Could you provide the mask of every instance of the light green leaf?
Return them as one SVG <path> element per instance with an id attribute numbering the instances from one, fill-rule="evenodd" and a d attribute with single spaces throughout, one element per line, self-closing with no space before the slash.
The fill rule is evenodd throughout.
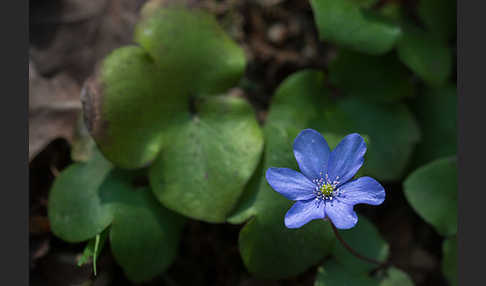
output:
<path id="1" fill-rule="evenodd" d="M 136 26 L 135 39 L 147 52 L 164 75 L 171 75 L 186 83 L 184 91 L 190 94 L 209 94 L 220 93 L 234 86 L 243 74 L 246 64 L 244 52 L 224 31 L 218 24 L 214 16 L 208 13 L 195 9 L 187 9 L 174 8 L 170 9 L 161 9 L 150 17 L 145 19 Z M 183 93 L 177 96 L 188 96 Z M 163 92 L 170 94 L 170 90 Z"/>
<path id="2" fill-rule="evenodd" d="M 449 281 L 452 286 L 457 286 L 458 284 L 457 253 L 457 235 L 449 238 L 444 241 L 442 249 L 443 253 L 442 267 L 442 271 Z"/>
<path id="3" fill-rule="evenodd" d="M 252 108 L 246 101 L 235 97 L 213 97 L 202 98 L 198 105 L 198 114 L 191 117 L 188 113 L 186 121 L 173 128 L 170 132 L 170 142 L 167 143 L 162 156 L 153 165 L 150 170 L 150 181 L 156 195 L 165 206 L 186 216 L 211 222 L 223 222 L 233 209 L 239 198 L 247 181 L 251 176 L 259 161 L 263 145 L 263 135 L 254 115 Z"/>
<path id="4" fill-rule="evenodd" d="M 429 85 L 434 86 L 441 86 L 450 78 L 452 71 L 452 52 L 450 48 L 447 44 L 430 33 L 424 31 L 417 27 L 410 25 L 404 25 L 403 34 L 397 44 L 397 50 L 399 58 L 404 64 L 421 78 Z"/>
<path id="5" fill-rule="evenodd" d="M 370 221 L 365 216 L 360 216 L 357 224 L 354 228 L 347 230 L 340 230 L 339 232 L 345 242 L 360 254 L 366 257 L 377 260 L 381 262 L 385 262 L 388 256 L 389 250 L 389 246 L 380 235 L 378 231 Z M 341 243 L 336 242 L 333 252 L 336 260 L 350 271 L 361 273 L 366 273 L 376 268 L 377 265 L 359 259 L 352 255 Z"/>
<path id="6" fill-rule="evenodd" d="M 438 159 L 419 168 L 409 175 L 403 184 L 405 195 L 408 201 L 413 208 L 425 221 L 433 226 L 439 234 L 446 236 L 455 234 L 457 231 L 457 169 L 455 157 L 447 157 Z"/>
<path id="7" fill-rule="evenodd" d="M 123 168 L 138 168 L 146 166 L 156 159 L 161 150 L 167 127 L 178 123 L 191 108 L 191 100 L 198 96 L 223 92 L 237 83 L 243 73 L 246 64 L 243 51 L 225 34 L 211 15 L 195 9 L 189 10 L 178 8 L 166 8 L 157 11 L 137 25 L 135 37 L 140 46 L 126 46 L 113 51 L 102 63 L 96 75 L 86 83 L 82 93 L 84 114 L 88 129 L 106 157 L 116 165 Z"/>
<path id="8" fill-rule="evenodd" d="M 243 50 L 225 34 L 211 14 L 195 9 L 165 8 L 150 10 L 136 27 L 135 40 L 139 45 L 117 49 L 104 60 L 98 75 L 86 84 L 83 94 L 85 117 L 90 131 L 105 156 L 117 166 L 130 169 L 148 167 L 151 187 L 159 201 L 170 209 L 192 218 L 210 222 L 223 222 L 234 208 L 246 184 L 257 166 L 263 147 L 263 135 L 250 105 L 241 98 L 221 96 L 239 81 L 246 64 Z"/>
<path id="9" fill-rule="evenodd" d="M 416 151 L 414 155 L 415 159 L 415 165 L 419 166 L 438 158 L 456 154 L 457 150 L 457 105 L 456 86 L 449 85 L 442 88 L 429 90 L 424 94 L 417 97 L 413 103 L 413 108 L 420 124 L 423 136 L 422 140 L 417 146 Z"/>
<path id="10" fill-rule="evenodd" d="M 231 215 L 227 218 L 227 222 L 233 224 L 240 224 L 245 222 L 258 213 L 255 207 L 257 195 L 261 181 L 263 179 L 263 156 L 262 156 L 259 164 L 253 175 L 247 184 L 235 208 L 231 213 Z"/>
<path id="11" fill-rule="evenodd" d="M 311 0 L 311 4 L 319 34 L 320 39 L 324 41 L 328 41 L 337 45 L 351 49 L 355 51 L 371 54 L 382 54 L 392 49 L 401 34 L 401 28 L 395 23 L 371 10 L 363 9 L 361 4 L 356 1 L 346 0 Z"/>
<path id="12" fill-rule="evenodd" d="M 414 88 L 408 71 L 397 59 L 393 54 L 389 54 L 382 56 L 375 56 L 362 54 L 340 50 L 338 56 L 329 66 L 329 82 L 337 87 L 345 94 L 365 97 L 367 99 L 385 102 L 391 102 L 412 96 L 414 93 Z"/>

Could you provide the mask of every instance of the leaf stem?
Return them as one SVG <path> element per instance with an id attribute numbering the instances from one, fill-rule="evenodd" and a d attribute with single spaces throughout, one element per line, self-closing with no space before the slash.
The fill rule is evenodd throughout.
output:
<path id="1" fill-rule="evenodd" d="M 339 233 L 339 232 L 332 222 L 330 222 L 331 226 L 336 237 L 343 246 L 352 254 L 356 257 L 367 262 L 374 263 L 372 264 L 376 264 L 379 266 L 378 269 L 386 267 L 388 264 L 388 262 L 381 262 L 377 260 L 367 257 L 364 256 L 360 254 L 355 250 L 348 244 L 346 243 Z"/>

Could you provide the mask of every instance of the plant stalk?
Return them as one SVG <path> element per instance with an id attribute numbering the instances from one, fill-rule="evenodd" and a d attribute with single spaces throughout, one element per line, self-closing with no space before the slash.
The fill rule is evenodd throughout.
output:
<path id="1" fill-rule="evenodd" d="M 332 222 L 330 222 L 331 226 L 336 237 L 345 248 L 352 254 L 359 259 L 368 262 L 378 265 L 380 269 L 381 268 L 385 267 L 387 264 L 387 262 L 381 262 L 379 261 L 362 255 L 355 250 L 348 244 L 346 243 L 339 233 L 339 232 Z"/>

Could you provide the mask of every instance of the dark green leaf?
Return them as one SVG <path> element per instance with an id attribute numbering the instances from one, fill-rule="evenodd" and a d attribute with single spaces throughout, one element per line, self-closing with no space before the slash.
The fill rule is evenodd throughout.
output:
<path id="1" fill-rule="evenodd" d="M 321 221 L 314 221 L 299 229 L 287 229 L 284 225 L 284 215 L 293 203 L 271 189 L 264 178 L 264 173 L 269 166 L 298 168 L 293 156 L 292 143 L 298 132 L 307 127 L 311 118 L 319 115 L 320 103 L 326 98 L 320 96 L 327 91 L 323 85 L 323 73 L 311 71 L 303 71 L 288 78 L 279 88 L 274 98 L 264 131 L 266 140 L 263 168 L 249 186 L 257 188 L 257 191 L 246 189 L 252 193 L 248 196 L 246 207 L 240 215 L 239 222 L 250 215 L 255 215 L 241 230 L 239 240 L 239 247 L 242 258 L 247 268 L 252 274 L 269 279 L 278 279 L 297 275 L 316 263 L 329 253 L 333 245 L 334 239 L 331 228 L 327 222 Z"/>
<path id="2" fill-rule="evenodd" d="M 392 49 L 401 34 L 401 29 L 397 24 L 370 10 L 363 9 L 361 4 L 356 1 L 346 0 L 310 0 L 319 34 L 320 39 L 326 41 L 360 52 L 371 54 L 382 54 Z"/>
<path id="3" fill-rule="evenodd" d="M 456 34 L 456 0 L 420 0 L 418 4 L 418 12 L 420 17 L 425 24 L 428 30 L 442 39 L 447 40 L 453 38 Z"/>
<path id="4" fill-rule="evenodd" d="M 408 71 L 397 59 L 393 54 L 388 54 L 384 56 L 377 56 L 365 55 L 341 50 L 336 59 L 329 65 L 329 82 L 337 87 L 346 94 L 365 97 L 368 99 L 386 102 L 392 102 L 404 98 L 412 96 L 414 92 L 414 88 Z"/>
<path id="5" fill-rule="evenodd" d="M 457 150 L 457 99 L 455 86 L 447 86 L 442 88 L 429 90 L 424 94 L 416 98 L 413 103 L 413 108 L 416 114 L 421 127 L 423 136 L 421 141 L 418 145 L 414 154 L 416 167 L 438 158 L 456 154 Z"/>
<path id="6" fill-rule="evenodd" d="M 53 233 L 63 239 L 69 242 L 78 242 L 87 240 L 102 232 L 113 220 L 113 213 L 109 205 L 105 204 L 99 195 L 101 188 L 105 188 L 105 191 L 117 191 L 120 189 L 126 188 L 125 184 L 107 179 L 109 174 L 112 169 L 112 165 L 101 157 L 103 156 L 97 152 L 94 156 L 94 158 L 86 163 L 77 163 L 72 165 L 62 172 L 56 179 L 50 191 L 48 203 L 48 215 Z"/>
<path id="7" fill-rule="evenodd" d="M 403 34 L 397 44 L 398 55 L 401 61 L 428 84 L 432 86 L 438 86 L 442 85 L 450 78 L 452 71 L 452 52 L 449 46 L 443 41 L 437 38 L 433 35 L 411 25 L 404 25 Z"/>
<path id="8" fill-rule="evenodd" d="M 458 285 L 457 253 L 457 235 L 449 238 L 444 241 L 442 249 L 443 249 L 442 271 L 449 281 L 452 286 Z"/>
<path id="9" fill-rule="evenodd" d="M 346 243 L 363 256 L 383 262 L 387 259 L 389 251 L 389 246 L 380 235 L 378 231 L 370 221 L 363 216 L 359 216 L 358 224 L 354 228 L 347 230 L 340 230 L 339 232 Z M 366 273 L 376 268 L 377 265 L 358 259 L 347 250 L 340 242 L 336 242 L 333 252 L 336 260 L 350 271 L 362 273 Z"/>
<path id="10" fill-rule="evenodd" d="M 344 266 L 335 261 L 332 260 L 327 262 L 324 266 L 319 267 L 317 271 L 316 282 L 315 280 L 314 286 L 378 286 L 379 284 L 377 280 L 370 277 L 364 273 L 358 273 L 350 271 Z"/>
<path id="11" fill-rule="evenodd" d="M 316 279 L 314 286 L 363 286 L 361 285 L 370 286 L 412 286 L 414 285 L 410 277 L 405 272 L 393 267 L 388 268 L 384 274 L 385 275 L 381 280 L 377 277 L 372 277 L 367 273 L 363 273 L 352 271 L 350 271 L 350 268 L 333 260 L 329 260 L 322 266 L 318 267 Z"/>
<path id="12" fill-rule="evenodd" d="M 183 221 L 180 217 L 161 206 L 156 200 L 149 189 L 137 189 L 133 187 L 131 181 L 137 173 L 115 169 L 97 152 L 87 163 L 77 163 L 62 172 L 56 180 L 50 194 L 48 210 L 52 232 L 66 241 L 77 242 L 91 239 L 85 251 L 85 258 L 96 257 L 101 249 L 103 233 L 99 234 L 109 226 L 111 247 L 115 258 L 130 279 L 134 281 L 140 281 L 147 280 L 166 270 L 174 258 Z"/>
<path id="13" fill-rule="evenodd" d="M 331 99 L 325 86 L 323 74 L 317 71 L 307 70 L 292 75 L 284 81 L 278 89 L 273 99 L 264 130 L 265 138 L 265 147 L 263 167 L 247 187 L 244 194 L 245 200 L 231 218 L 231 222 L 240 223 L 253 216 L 240 232 L 239 247 L 244 262 L 250 273 L 267 278 L 278 279 L 299 274 L 328 254 L 335 240 L 327 222 L 315 221 L 299 229 L 286 229 L 283 222 L 285 214 L 293 203 L 271 189 L 264 177 L 265 171 L 270 167 L 286 167 L 298 170 L 292 148 L 293 141 L 300 131 L 306 128 L 313 128 L 321 132 L 332 146 L 337 144 L 345 134 L 358 131 L 365 136 L 369 134 L 370 154 L 377 143 L 380 147 L 373 151 L 378 160 L 379 167 L 369 169 L 382 176 L 397 176 L 396 166 L 389 166 L 391 161 L 403 168 L 414 143 L 418 140 L 418 131 L 413 120 L 405 106 L 399 105 L 378 105 L 351 99 L 341 100 L 336 103 Z M 380 154 L 382 148 L 386 154 Z M 280 264 L 275 264 L 276 259 Z M 359 127 L 350 128 L 354 125 Z"/>
<path id="14" fill-rule="evenodd" d="M 455 157 L 448 157 L 435 160 L 428 164 L 419 168 L 407 177 L 404 183 L 404 189 L 406 198 L 415 211 L 428 223 L 432 225 L 441 235 L 454 235 L 457 231 L 457 169 Z"/>
<path id="15" fill-rule="evenodd" d="M 383 104 L 370 102 L 360 98 L 347 97 L 337 102 L 337 106 L 330 115 L 328 122 L 330 131 L 347 134 L 353 132 L 357 132 L 361 134 L 367 134 L 371 143 L 368 149 L 367 154 L 366 161 L 363 166 L 363 173 L 367 174 L 380 180 L 390 181 L 400 178 L 405 170 L 415 146 L 419 141 L 420 137 L 420 131 L 417 123 L 412 114 L 404 104 Z"/>
<path id="16" fill-rule="evenodd" d="M 129 278 L 135 282 L 145 281 L 159 274 L 168 268 L 176 256 L 182 224 L 182 219 L 175 214 L 164 208 L 155 200 L 149 189 L 137 189 L 136 191 L 132 191 L 123 198 L 122 204 L 116 212 L 110 232 L 111 249 L 116 260 L 122 267 Z"/>

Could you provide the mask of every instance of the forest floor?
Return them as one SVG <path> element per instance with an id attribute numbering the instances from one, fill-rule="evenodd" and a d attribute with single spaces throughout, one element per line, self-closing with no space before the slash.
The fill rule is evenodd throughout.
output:
<path id="1" fill-rule="evenodd" d="M 133 28 L 138 18 L 138 13 L 145 0 L 100 0 L 94 1 L 72 0 L 39 0 L 30 2 L 29 118 L 30 232 L 30 265 L 31 285 L 65 286 L 70 285 L 131 285 L 108 251 L 103 251 L 98 261 L 98 275 L 94 278 L 91 265 L 77 267 L 76 262 L 85 245 L 65 243 L 50 232 L 46 209 L 49 189 L 56 175 L 71 163 L 71 142 L 76 139 L 76 130 L 80 110 L 79 93 L 84 80 L 92 73 L 96 64 L 115 48 L 132 43 Z M 248 62 L 242 88 L 235 90 L 247 98 L 256 109 L 260 122 L 264 122 L 271 95 L 286 76 L 303 68 L 317 68 L 325 71 L 327 64 L 334 54 L 334 47 L 319 41 L 308 1 L 259 0 L 249 1 L 223 0 L 202 0 L 191 3 L 214 13 L 224 28 L 245 50 Z M 178 257 L 167 273 L 144 285 L 235 285 L 239 286 L 260 285 L 313 285 L 316 271 L 315 266 L 295 278 L 276 281 L 267 281 L 254 278 L 246 271 L 238 251 L 238 234 L 241 226 L 226 224 L 213 224 L 191 221 L 185 226 Z M 382 236 L 389 243 L 392 263 L 410 274 L 416 285 L 448 285 L 440 271 L 442 239 L 414 213 L 403 196 L 401 184 L 387 184 L 387 201 L 379 208 L 356 208 L 375 222 Z"/>

